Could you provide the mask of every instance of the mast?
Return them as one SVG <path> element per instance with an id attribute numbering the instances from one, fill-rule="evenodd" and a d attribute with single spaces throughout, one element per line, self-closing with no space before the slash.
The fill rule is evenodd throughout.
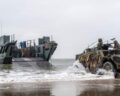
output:
<path id="1" fill-rule="evenodd" d="M 1 37 L 2 35 L 2 23 L 1 25 Z"/>

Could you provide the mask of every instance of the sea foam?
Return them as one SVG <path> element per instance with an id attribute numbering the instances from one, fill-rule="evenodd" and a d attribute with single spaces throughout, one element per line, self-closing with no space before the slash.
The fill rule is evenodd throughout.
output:
<path id="1" fill-rule="evenodd" d="M 40 70 L 28 72 L 24 72 L 20 71 L 22 72 L 18 71 L 20 72 L 12 71 L 12 70 L 8 72 L 0 72 L 0 83 L 12 83 L 27 82 L 46 82 L 61 81 L 77 81 L 92 80 L 99 80 L 110 79 L 114 79 L 114 76 L 112 72 L 108 72 L 102 69 L 99 69 L 96 74 L 92 74 L 86 71 L 86 70 L 83 66 L 83 65 L 78 62 L 80 61 L 75 61 L 72 66 L 70 66 L 65 70 L 61 72 L 54 71 L 53 73 L 52 71 L 41 73 L 41 71 Z M 100 74 L 98 73 L 102 73 L 102 75 Z"/>

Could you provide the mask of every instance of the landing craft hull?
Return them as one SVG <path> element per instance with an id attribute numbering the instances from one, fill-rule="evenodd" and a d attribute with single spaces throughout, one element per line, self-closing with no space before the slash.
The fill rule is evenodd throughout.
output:
<path id="1" fill-rule="evenodd" d="M 55 41 L 51 41 L 50 38 L 51 37 L 47 37 L 39 38 L 38 41 L 40 43 L 36 44 L 35 41 L 36 40 L 28 40 L 17 44 L 16 45 L 17 41 L 10 41 L 10 37 L 9 35 L 7 36 L 1 36 L 0 39 L 0 64 L 9 64 L 18 63 L 22 64 L 27 63 L 33 63 L 37 64 L 41 66 L 50 66 L 49 59 L 50 61 L 51 57 L 55 51 L 57 47 L 57 43 Z"/>
<path id="2" fill-rule="evenodd" d="M 6 58 L 6 60 L 2 58 L 0 60 L 0 64 L 20 64 L 20 65 L 24 64 L 24 65 L 28 64 L 32 64 L 37 65 L 41 67 L 47 68 L 51 67 L 51 63 L 50 65 L 49 61 L 46 61 L 41 58 L 12 58 L 14 59 L 10 58 Z"/>
<path id="3" fill-rule="evenodd" d="M 12 64 L 12 57 L 6 57 L 4 58 L 0 58 L 0 64 Z"/>
<path id="4" fill-rule="evenodd" d="M 12 64 L 19 64 L 23 65 L 21 64 L 26 65 L 30 65 L 28 64 L 32 65 L 30 64 L 37 65 L 39 65 L 37 66 L 44 68 L 42 67 L 46 68 L 50 68 L 51 67 L 51 63 L 50 65 L 49 61 L 46 61 L 41 58 L 15 58 L 12 60 Z"/>

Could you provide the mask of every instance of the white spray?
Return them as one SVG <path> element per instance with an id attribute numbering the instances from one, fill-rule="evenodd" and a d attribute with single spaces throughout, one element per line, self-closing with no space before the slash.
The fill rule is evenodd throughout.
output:
<path id="1" fill-rule="evenodd" d="M 69 67 L 65 70 L 59 73 L 56 70 L 56 74 L 55 71 L 52 75 L 50 72 L 50 74 L 46 72 L 41 74 L 40 71 L 36 70 L 38 71 L 28 72 L 17 72 L 11 71 L 7 73 L 1 72 L 0 73 L 1 77 L 0 75 L 0 83 L 9 83 L 24 82 L 46 82 L 61 81 L 77 81 L 75 80 L 79 81 L 88 80 L 93 80 L 108 79 L 114 79 L 114 77 L 112 73 L 110 72 L 106 72 L 105 70 L 101 69 L 98 70 L 97 74 L 93 74 L 86 72 L 86 71 L 82 64 L 79 63 L 79 61 L 75 61 L 72 66 Z M 104 75 L 99 75 L 100 72 L 104 73 L 102 74 Z"/>

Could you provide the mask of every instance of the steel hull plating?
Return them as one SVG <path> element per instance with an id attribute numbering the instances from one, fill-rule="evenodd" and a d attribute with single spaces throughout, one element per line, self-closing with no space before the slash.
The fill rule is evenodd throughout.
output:
<path id="1" fill-rule="evenodd" d="M 13 58 L 12 63 L 15 64 L 22 64 L 26 65 L 26 62 L 28 64 L 32 64 L 37 65 L 41 67 L 45 67 L 48 68 L 52 65 L 48 62 L 50 61 L 46 61 L 41 58 Z"/>

